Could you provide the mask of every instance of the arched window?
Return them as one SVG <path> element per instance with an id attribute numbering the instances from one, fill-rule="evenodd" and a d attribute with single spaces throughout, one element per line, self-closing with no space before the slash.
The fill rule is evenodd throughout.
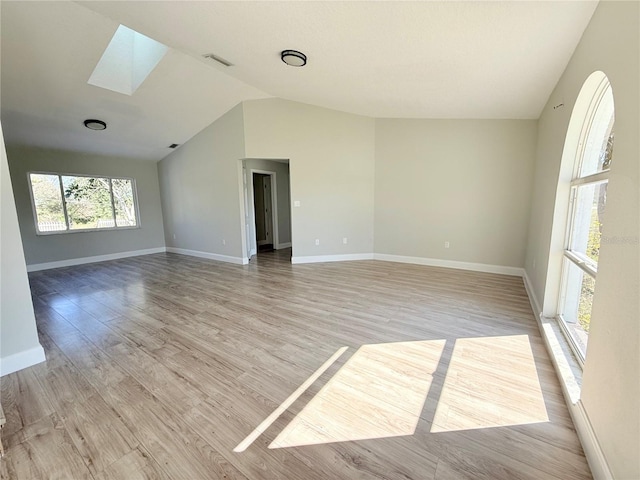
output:
<path id="1" fill-rule="evenodd" d="M 569 212 L 565 240 L 558 310 L 560 323 L 582 361 L 586 355 L 593 297 L 595 292 L 602 227 L 606 221 L 605 216 L 606 194 L 613 151 L 614 131 L 614 101 L 611 86 L 605 73 L 595 72 L 587 80 L 578 98 L 572 115 L 582 116 L 582 125 L 575 150 L 574 169 L 570 186 Z"/>

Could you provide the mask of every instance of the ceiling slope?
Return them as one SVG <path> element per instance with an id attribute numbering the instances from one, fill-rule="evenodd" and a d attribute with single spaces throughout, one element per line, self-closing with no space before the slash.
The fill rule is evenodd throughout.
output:
<path id="1" fill-rule="evenodd" d="M 235 64 L 227 73 L 274 96 L 373 117 L 456 118 L 537 118 L 565 67 L 592 15 L 597 3 L 586 1 L 474 1 L 470 2 L 448 1 L 324 1 L 200 2 L 182 1 L 160 2 L 114 2 L 88 1 L 84 5 L 182 51 L 197 55 L 211 51 Z M 289 68 L 280 61 L 278 55 L 283 49 L 298 49 L 309 57 L 305 68 Z"/>
<path id="2" fill-rule="evenodd" d="M 366 116 L 405 118 L 537 118 L 574 50 L 595 9 L 596 1 L 406 2 L 333 1 L 315 2 L 176 1 L 156 2 L 12 2 L 2 1 L 2 118 L 8 142 L 128 156 L 156 160 L 165 156 L 170 143 L 183 143 L 242 100 L 274 96 Z M 86 84 L 95 66 L 120 23 L 169 46 L 170 51 L 133 96 L 122 95 Z M 279 60 L 279 51 L 290 48 L 301 50 L 309 57 L 307 67 L 290 68 Z M 90 117 L 104 119 L 110 126 L 105 132 L 88 132 L 81 121 Z M 201 56 L 210 52 L 235 64 L 226 68 Z"/>
<path id="3" fill-rule="evenodd" d="M 3 2 L 1 18 L 2 51 L 1 92 L 2 122 L 7 143 L 128 157 L 157 161 L 172 151 L 167 147 L 173 143 L 183 143 L 243 100 L 269 97 L 265 93 L 175 49 L 171 49 L 133 95 L 125 95 L 88 84 L 88 80 L 120 23 L 71 2 Z M 89 117 L 104 120 L 108 125 L 107 130 L 97 132 L 86 129 L 82 122 Z"/>

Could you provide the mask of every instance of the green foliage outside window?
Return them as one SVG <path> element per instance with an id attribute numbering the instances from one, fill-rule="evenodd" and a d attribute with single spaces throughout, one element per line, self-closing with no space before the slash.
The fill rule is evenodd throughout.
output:
<path id="1" fill-rule="evenodd" d="M 584 274 L 581 289 L 581 294 L 578 312 L 578 321 L 585 332 L 589 333 L 593 297 L 595 288 L 595 279 L 588 274 Z M 602 224 L 599 219 L 598 209 L 594 208 L 592 212 L 589 234 L 586 252 L 587 256 L 596 262 L 598 261 L 599 255 L 601 236 Z"/>
<path id="2" fill-rule="evenodd" d="M 71 176 L 31 173 L 30 178 L 33 198 L 39 232 L 56 232 L 68 230 L 79 230 L 124 227 L 134 227 L 138 225 L 136 214 L 133 180 L 129 179 L 100 177 Z"/>
<path id="3" fill-rule="evenodd" d="M 64 228 L 65 218 L 61 198 L 59 181 L 57 175 L 31 174 L 31 181 L 32 191 L 39 223 L 48 223 L 60 225 Z"/>
<path id="4" fill-rule="evenodd" d="M 63 177 L 64 192 L 67 208 L 67 212 L 71 229 L 98 228 L 102 225 L 107 226 L 113 226 L 113 215 L 109 182 L 108 178 L 70 177 Z"/>

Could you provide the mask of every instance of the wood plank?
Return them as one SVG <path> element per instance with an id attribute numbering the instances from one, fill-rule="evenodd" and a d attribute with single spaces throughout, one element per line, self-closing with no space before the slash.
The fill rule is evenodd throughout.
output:
<path id="1" fill-rule="evenodd" d="M 456 479 L 590 479 L 591 475 L 520 278 L 450 269 L 372 261 L 290 265 L 290 250 L 261 254 L 246 267 L 173 254 L 158 254 L 29 274 L 38 329 L 49 362 L 1 378 L 2 400 L 7 416 L 6 457 L 0 464 L 0 478 L 15 480 L 39 478 L 148 479 L 275 478 Z M 350 348 L 241 454 L 232 450 L 270 414 L 328 357 L 343 345 Z M 438 350 L 419 350 L 421 345 L 438 345 Z"/>
<path id="2" fill-rule="evenodd" d="M 81 459 L 60 419 L 54 413 L 28 426 L 7 438 L 7 455 L 2 459 L 2 463 L 6 462 L 6 479 L 56 479 L 93 480 L 91 473 Z"/>
<path id="3" fill-rule="evenodd" d="M 100 473 L 94 476 L 96 480 L 168 480 L 172 479 L 168 475 L 153 458 L 143 447 L 139 446 L 138 447 L 110 465 Z"/>
<path id="4" fill-rule="evenodd" d="M 236 469 L 218 452 L 185 424 L 181 415 L 167 408 L 140 384 L 131 378 L 125 380 L 109 391 L 108 403 L 119 406 L 119 411 L 130 427 L 156 461 L 171 478 L 189 480 L 211 478 L 247 478 Z"/>
<path id="5" fill-rule="evenodd" d="M 42 387 L 32 369 L 25 369 L 14 374 L 5 376 L 0 379 L 0 398 L 7 423 L 2 427 L 2 436 L 8 436 L 53 413 L 54 409 L 49 398 L 45 395 Z"/>

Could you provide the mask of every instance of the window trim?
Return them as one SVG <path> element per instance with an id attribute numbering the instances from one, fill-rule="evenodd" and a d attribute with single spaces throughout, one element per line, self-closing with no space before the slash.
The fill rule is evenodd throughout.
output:
<path id="1" fill-rule="evenodd" d="M 610 168 L 582 177 L 578 177 L 574 178 L 571 182 L 571 187 L 578 187 L 583 185 L 592 184 L 596 184 L 608 182 L 610 175 Z"/>
<path id="2" fill-rule="evenodd" d="M 582 124 L 578 146 L 574 159 L 574 167 L 572 177 L 572 183 L 579 179 L 585 179 L 593 175 L 597 175 L 600 173 L 608 172 L 608 169 L 585 176 L 581 176 L 585 155 L 585 150 L 587 147 L 587 141 L 598 111 L 599 106 L 602 102 L 607 91 L 611 86 L 608 77 L 605 75 L 600 81 L 591 96 L 591 101 Z"/>
<path id="3" fill-rule="evenodd" d="M 567 340 L 572 351 L 581 368 L 584 368 L 584 364 L 586 360 L 586 354 L 582 352 L 582 350 L 570 330 L 562 312 L 567 294 L 567 288 L 569 269 L 563 265 L 561 271 L 560 294 L 558 298 L 558 305 L 557 322 L 566 339 Z M 574 261 L 567 255 L 565 249 L 565 255 L 563 255 L 563 260 L 567 260 L 577 267 L 583 270 L 588 275 L 592 274 L 584 268 L 581 264 Z"/>
<path id="4" fill-rule="evenodd" d="M 582 354 L 582 352 L 579 346 L 570 331 L 564 318 L 562 314 L 559 314 L 557 322 L 574 355 L 573 355 L 582 370 L 584 366 L 586 360 L 586 356 Z"/>
<path id="5" fill-rule="evenodd" d="M 141 229 L 141 224 L 136 179 L 132 177 L 122 176 L 112 176 L 101 174 L 100 175 L 67 173 L 46 171 L 34 171 L 27 171 L 27 180 L 30 197 L 35 230 L 36 236 L 42 236 L 79 233 L 128 230 Z M 136 218 L 136 226 L 131 226 L 96 228 L 70 229 L 67 208 L 62 180 L 62 176 L 69 176 L 91 178 L 104 178 L 109 180 L 109 186 L 111 197 L 112 212 L 115 226 L 115 216 L 116 214 L 111 181 L 115 179 L 127 180 L 131 181 L 134 207 Z M 58 177 L 66 228 L 65 230 L 49 231 L 40 231 L 38 227 L 38 220 L 31 179 L 31 174 L 40 175 L 54 175 Z"/>
<path id="6" fill-rule="evenodd" d="M 592 185 L 597 186 L 597 185 L 608 184 L 609 179 L 610 169 L 609 169 L 590 175 L 573 179 L 570 185 L 570 202 L 566 224 L 567 225 L 563 251 L 563 255 L 576 264 L 580 268 L 595 278 L 597 273 L 597 263 L 586 255 L 581 252 L 570 250 L 572 244 L 574 232 L 573 226 L 575 221 L 578 190 L 581 187 Z"/>
<path id="7" fill-rule="evenodd" d="M 596 281 L 598 264 L 586 255 L 571 250 L 576 214 L 578 189 L 584 186 L 608 183 L 610 176 L 610 167 L 587 175 L 581 176 L 582 169 L 584 164 L 587 141 L 597 115 L 598 109 L 606 93 L 611 87 L 609 79 L 604 75 L 592 93 L 590 103 L 581 126 L 578 143 L 578 147 L 573 158 L 573 171 L 569 185 L 570 190 L 569 197 L 569 206 L 565 226 L 564 242 L 562 252 L 562 264 L 560 270 L 559 294 L 557 300 L 556 319 L 576 358 L 581 368 L 583 368 L 586 357 L 570 330 L 568 325 L 564 318 L 563 312 L 567 295 L 569 268 L 565 266 L 565 262 L 569 262 L 580 269 Z"/>
<path id="8" fill-rule="evenodd" d="M 570 250 L 564 250 L 564 257 L 565 257 L 583 271 L 591 276 L 595 279 L 597 274 L 597 264 L 587 257 L 577 253 Z"/>

